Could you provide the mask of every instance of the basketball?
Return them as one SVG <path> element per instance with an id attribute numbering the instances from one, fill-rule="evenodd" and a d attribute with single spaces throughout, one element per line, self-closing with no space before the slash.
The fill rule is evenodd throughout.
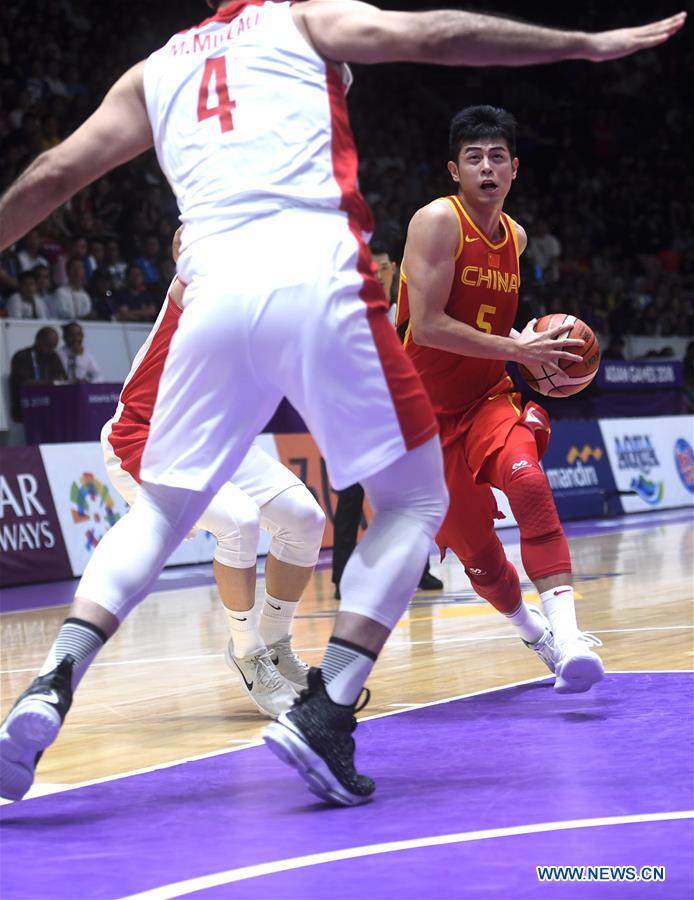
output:
<path id="1" fill-rule="evenodd" d="M 550 371 L 544 364 L 536 363 L 531 365 L 519 364 L 519 369 L 523 378 L 532 389 L 547 397 L 564 397 L 577 394 L 592 382 L 599 368 L 601 355 L 598 341 L 592 329 L 581 320 L 571 315 L 559 313 L 544 316 L 535 323 L 535 331 L 543 332 L 564 324 L 573 326 L 565 338 L 580 339 L 584 341 L 583 347 L 566 348 L 583 358 L 579 361 L 559 360 L 560 372 Z"/>

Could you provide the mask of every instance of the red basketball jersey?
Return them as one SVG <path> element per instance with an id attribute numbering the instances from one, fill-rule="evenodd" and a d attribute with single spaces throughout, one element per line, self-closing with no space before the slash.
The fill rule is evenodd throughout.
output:
<path id="1" fill-rule="evenodd" d="M 445 311 L 451 317 L 486 333 L 508 336 L 515 320 L 518 303 L 520 279 L 518 241 L 512 220 L 505 214 L 501 215 L 502 239 L 495 244 L 475 225 L 457 195 L 439 199 L 451 204 L 457 215 L 460 229 L 453 282 Z M 506 376 L 504 361 L 475 358 L 418 345 L 412 340 L 409 322 L 409 304 L 406 272 L 401 268 L 396 323 L 408 353 L 421 377 L 437 415 L 450 415 L 464 412 L 493 391 Z"/>

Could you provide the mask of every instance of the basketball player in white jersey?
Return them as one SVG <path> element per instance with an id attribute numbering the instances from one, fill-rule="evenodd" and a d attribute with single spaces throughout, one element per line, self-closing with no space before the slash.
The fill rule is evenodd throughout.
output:
<path id="1" fill-rule="evenodd" d="M 176 196 L 185 230 L 178 272 L 187 285 L 182 316 L 165 364 L 141 469 L 142 485 L 134 505 L 98 545 L 80 583 L 69 621 L 60 631 L 42 673 L 16 703 L 0 729 L 0 793 L 21 798 L 32 782 L 36 756 L 55 739 L 79 680 L 105 640 L 149 590 L 165 560 L 232 474 L 283 395 L 299 410 L 319 444 L 336 489 L 361 481 L 374 509 L 372 524 L 343 572 L 340 611 L 321 668 L 309 671 L 309 687 L 266 733 L 268 742 L 324 799 L 349 806 L 367 801 L 375 789 L 371 779 L 355 771 L 353 734 L 357 701 L 378 653 L 411 597 L 447 505 L 437 428 L 422 385 L 388 321 L 386 299 L 373 274 L 364 238 L 372 219 L 356 185 L 357 163 L 338 64 L 410 61 L 451 65 L 519 65 L 577 58 L 601 61 L 659 45 L 683 26 L 684 13 L 645 27 L 593 34 L 556 31 L 456 10 L 417 13 L 387 12 L 354 0 L 308 0 L 300 3 L 222 3 L 214 17 L 179 35 L 121 77 L 85 124 L 61 144 L 38 157 L 0 200 L 0 249 L 7 247 L 83 186 L 153 145 Z"/>
<path id="2" fill-rule="evenodd" d="M 319 554 L 325 522 L 324 512 L 306 487 L 287 467 L 254 444 L 234 474 L 234 482 L 225 482 L 199 520 L 196 526 L 213 534 L 217 541 L 213 566 L 220 596 L 229 622 L 231 635 L 224 658 L 260 711 L 274 718 L 290 707 L 298 692 L 307 686 L 308 666 L 292 651 L 290 631 L 297 604 L 313 572 Z M 103 428 L 101 438 L 107 472 L 115 489 L 131 506 L 136 499 L 142 453 L 147 439 L 159 382 L 169 346 L 181 316 L 184 285 L 175 277 L 153 329 L 137 355 L 121 393 L 116 414 Z M 260 527 L 273 534 L 265 569 L 266 590 L 261 609 L 255 607 L 256 559 Z M 180 251 L 180 228 L 174 240 L 173 253 L 176 262 Z"/>

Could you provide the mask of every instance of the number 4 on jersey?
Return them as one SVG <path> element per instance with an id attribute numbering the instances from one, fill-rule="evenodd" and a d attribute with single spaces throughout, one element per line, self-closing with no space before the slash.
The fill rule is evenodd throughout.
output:
<path id="1" fill-rule="evenodd" d="M 227 87 L 227 77 L 226 60 L 224 56 L 210 57 L 206 60 L 198 97 L 198 122 L 218 115 L 220 122 L 220 126 L 223 133 L 233 130 L 232 110 L 236 107 L 236 102 L 230 100 Z M 217 106 L 208 106 L 210 86 L 213 76 L 217 102 Z"/>

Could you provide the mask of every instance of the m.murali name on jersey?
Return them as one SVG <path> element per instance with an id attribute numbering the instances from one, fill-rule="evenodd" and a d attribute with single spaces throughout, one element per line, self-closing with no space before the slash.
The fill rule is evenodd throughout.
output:
<path id="1" fill-rule="evenodd" d="M 210 53 L 225 44 L 234 40 L 244 33 L 258 25 L 261 17 L 261 9 L 255 12 L 240 16 L 232 21 L 227 29 L 209 34 L 190 33 L 171 44 L 170 51 L 173 56 L 201 53 Z"/>
<path id="2" fill-rule="evenodd" d="M 486 269 L 482 267 L 474 266 L 467 266 L 462 270 L 461 277 L 461 282 L 466 285 L 470 286 L 481 287 L 489 290 L 502 291 L 508 293 L 517 293 L 519 289 L 519 276 L 515 273 L 505 273 L 493 268 Z"/>

